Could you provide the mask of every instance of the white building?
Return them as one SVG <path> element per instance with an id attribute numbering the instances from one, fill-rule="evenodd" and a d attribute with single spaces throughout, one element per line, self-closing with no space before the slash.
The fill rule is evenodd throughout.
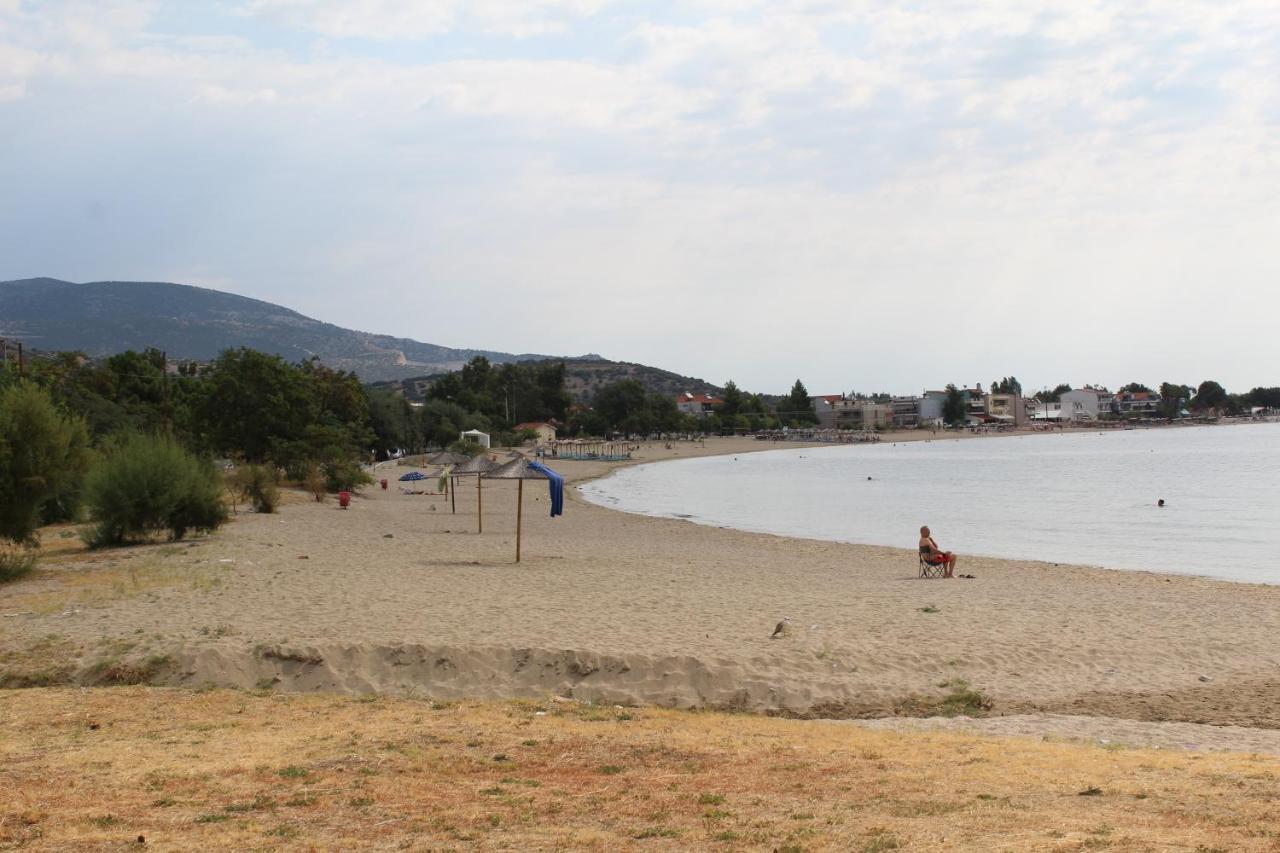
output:
<path id="1" fill-rule="evenodd" d="M 459 440 L 476 442 L 486 449 L 491 448 L 490 435 L 478 430 L 473 429 L 461 432 Z"/>
<path id="2" fill-rule="evenodd" d="M 1085 387 L 1060 394 L 1061 416 L 1063 420 L 1096 420 L 1105 414 L 1109 415 L 1112 410 L 1113 394 L 1105 389 L 1099 388 Z"/>
<path id="3" fill-rule="evenodd" d="M 1062 416 L 1061 402 L 1050 402 L 1035 400 L 1032 407 L 1032 419 L 1036 421 L 1060 420 Z"/>

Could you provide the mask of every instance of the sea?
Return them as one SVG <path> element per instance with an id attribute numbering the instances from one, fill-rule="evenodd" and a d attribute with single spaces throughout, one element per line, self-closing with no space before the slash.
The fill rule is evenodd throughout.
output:
<path id="1" fill-rule="evenodd" d="M 1280 423 L 1014 435 L 958 439 L 940 436 L 932 440 L 800 448 L 666 461 L 625 468 L 579 487 L 586 500 L 624 511 L 743 530 L 822 540 L 916 548 L 919 526 L 928 525 L 941 548 L 965 554 L 1205 576 L 1243 582 L 1280 584 Z"/>

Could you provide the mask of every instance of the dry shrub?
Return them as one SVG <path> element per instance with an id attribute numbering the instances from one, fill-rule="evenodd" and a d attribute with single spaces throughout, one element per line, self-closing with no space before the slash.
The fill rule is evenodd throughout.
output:
<path id="1" fill-rule="evenodd" d="M 36 560 L 36 555 L 33 549 L 0 547 L 0 583 L 16 580 L 29 574 L 34 568 Z"/>
<path id="2" fill-rule="evenodd" d="M 323 502 L 327 492 L 326 478 L 318 466 L 312 466 L 307 472 L 303 482 L 304 488 L 313 495 L 316 502 Z"/>
<path id="3" fill-rule="evenodd" d="M 280 495 L 277 483 L 278 473 L 275 468 L 265 465 L 243 465 L 237 468 L 232 480 L 232 487 L 240 499 L 249 503 L 255 512 L 269 514 L 274 513 L 279 505 Z"/>

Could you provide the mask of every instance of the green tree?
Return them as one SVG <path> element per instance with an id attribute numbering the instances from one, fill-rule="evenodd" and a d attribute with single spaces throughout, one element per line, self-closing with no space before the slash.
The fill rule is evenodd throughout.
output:
<path id="1" fill-rule="evenodd" d="M 801 380 L 797 379 L 790 392 L 784 404 L 786 411 L 780 414 L 787 420 L 796 425 L 814 424 L 818 422 L 817 416 L 807 390 Z"/>
<path id="2" fill-rule="evenodd" d="M 1158 411 L 1161 416 L 1167 419 L 1172 419 L 1176 417 L 1183 407 L 1187 405 L 1195 391 L 1188 386 L 1174 383 L 1162 382 L 1159 389 L 1161 400 Z"/>
<path id="3" fill-rule="evenodd" d="M 388 451 L 401 448 L 412 453 L 420 449 L 422 434 L 412 408 L 402 394 L 385 390 L 369 391 L 368 404 L 371 428 L 375 437 L 375 444 L 379 451 Z"/>
<path id="4" fill-rule="evenodd" d="M 763 395 L 756 393 L 751 394 L 747 394 L 743 402 L 742 411 L 749 414 L 764 416 L 768 415 L 769 409 Z"/>
<path id="5" fill-rule="evenodd" d="M 1222 386 L 1214 380 L 1207 380 L 1201 383 L 1190 403 L 1192 409 L 1202 411 L 1222 409 L 1226 407 L 1228 394 Z"/>
<path id="6" fill-rule="evenodd" d="M 632 434 L 645 434 L 676 431 L 682 428 L 685 422 L 670 394 L 648 393 L 637 379 L 623 379 L 603 386 L 594 394 L 592 409 L 588 416 L 578 418 L 578 425 L 591 434 L 618 432 Z"/>
<path id="7" fill-rule="evenodd" d="M 646 405 L 652 420 L 652 430 L 664 432 L 672 432 L 682 429 L 684 419 L 670 395 L 653 392 L 648 394 L 646 400 Z"/>
<path id="8" fill-rule="evenodd" d="M 1149 393 L 1153 390 L 1142 383 L 1132 382 L 1122 386 L 1119 390 L 1120 393 Z"/>
<path id="9" fill-rule="evenodd" d="M 1244 395 L 1244 403 L 1251 407 L 1255 406 L 1273 408 L 1280 408 L 1280 387 L 1255 387 Z"/>
<path id="10" fill-rule="evenodd" d="M 22 545 L 34 545 L 36 531 L 44 517 L 66 517 L 74 513 L 78 502 L 81 474 L 89 459 L 87 427 L 80 418 L 59 413 L 46 392 L 26 380 L 0 389 L 0 538 Z"/>
<path id="11" fill-rule="evenodd" d="M 607 430 L 634 431 L 648 431 L 642 427 L 648 426 L 646 411 L 647 394 L 643 385 L 636 379 L 625 379 L 602 386 L 594 395 L 592 408 L 602 417 Z"/>
<path id="12" fill-rule="evenodd" d="M 260 463 L 273 457 L 286 442 L 301 440 L 308 425 L 315 423 L 319 416 L 319 402 L 305 376 L 278 356 L 242 348 L 223 352 L 211 366 L 205 377 L 197 405 L 198 416 L 203 426 L 205 440 L 209 449 L 229 455 L 243 455 L 249 462 Z"/>
<path id="13" fill-rule="evenodd" d="M 996 382 L 991 383 L 991 394 L 1007 394 L 1022 395 L 1022 386 L 1014 376 L 1003 377 L 1003 378 Z"/>
<path id="14" fill-rule="evenodd" d="M 963 425 L 966 421 L 966 408 L 963 394 L 953 382 L 945 387 L 946 397 L 943 406 L 943 421 L 949 425 Z"/>
<path id="15" fill-rule="evenodd" d="M 1064 383 L 1056 386 L 1051 390 L 1042 390 L 1036 393 L 1035 397 L 1042 402 L 1059 402 L 1062 394 L 1066 393 L 1072 390 L 1070 385 Z"/>
<path id="16" fill-rule="evenodd" d="M 366 393 L 354 374 L 333 370 L 313 359 L 293 366 L 279 357 L 243 348 L 224 352 L 204 373 L 192 408 L 201 427 L 195 443 L 226 455 L 240 455 L 253 464 L 271 461 L 287 469 L 292 477 L 300 480 L 314 461 L 361 460 L 374 440 Z"/>
<path id="17" fill-rule="evenodd" d="M 540 362 L 507 363 L 494 367 L 485 357 L 477 356 L 467 363 L 461 370 L 436 378 L 428 392 L 427 398 L 455 403 L 468 412 L 483 416 L 497 431 L 508 430 L 516 423 L 550 419 L 565 420 L 571 400 L 565 388 L 565 365 L 563 361 L 551 360 Z"/>
<path id="18" fill-rule="evenodd" d="M 725 385 L 722 398 L 723 402 L 716 408 L 723 417 L 733 418 L 743 409 L 744 401 L 744 395 L 733 380 L 728 380 Z"/>

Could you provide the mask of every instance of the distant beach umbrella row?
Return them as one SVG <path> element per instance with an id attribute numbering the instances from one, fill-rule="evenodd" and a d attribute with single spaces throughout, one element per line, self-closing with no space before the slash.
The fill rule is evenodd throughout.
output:
<path id="1" fill-rule="evenodd" d="M 483 533 L 483 480 L 516 480 L 517 485 L 516 563 L 521 559 L 523 484 L 525 480 L 550 481 L 553 487 L 552 515 L 561 514 L 563 505 L 563 478 L 519 452 L 511 452 L 509 461 L 501 463 L 484 454 L 473 457 L 445 451 L 424 460 L 424 466 L 443 466 L 432 476 L 446 478 L 454 483 L 449 489 L 452 510 L 456 515 L 456 481 L 461 477 L 475 475 L 477 487 L 477 533 Z M 416 470 L 401 476 L 400 481 L 415 481 L 428 479 L 429 475 Z"/>

